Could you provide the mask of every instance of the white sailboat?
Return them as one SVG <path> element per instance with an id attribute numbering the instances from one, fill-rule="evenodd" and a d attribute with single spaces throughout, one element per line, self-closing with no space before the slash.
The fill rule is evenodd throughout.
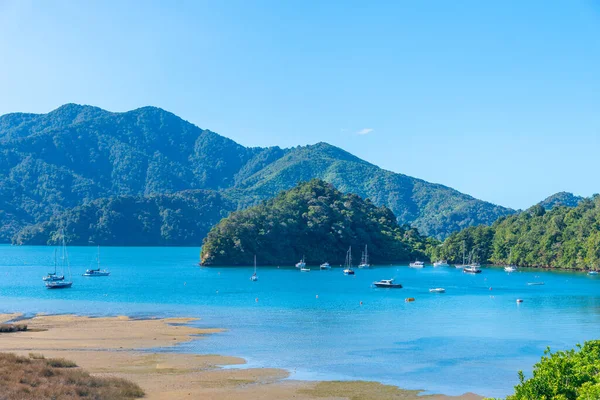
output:
<path id="1" fill-rule="evenodd" d="M 517 267 L 511 264 L 512 258 L 512 249 L 509 254 L 509 265 L 504 267 L 504 271 L 509 273 L 517 271 Z"/>
<path id="2" fill-rule="evenodd" d="M 252 281 L 256 281 L 258 280 L 257 271 L 256 255 L 254 255 L 254 272 L 250 279 Z"/>
<path id="3" fill-rule="evenodd" d="M 350 246 L 348 251 L 347 252 L 345 261 L 344 270 L 343 271 L 344 275 L 355 275 L 355 273 L 353 269 L 352 268 L 352 263 L 351 246 Z"/>
<path id="4" fill-rule="evenodd" d="M 304 254 L 302 258 L 297 264 L 296 262 L 295 266 L 296 268 L 300 268 L 301 269 L 306 267 L 305 259 Z"/>
<path id="5" fill-rule="evenodd" d="M 365 245 L 365 249 L 363 253 L 362 252 L 361 262 L 358 266 L 358 268 L 363 269 L 370 268 L 370 266 L 368 256 L 368 252 L 367 245 Z"/>
<path id="6" fill-rule="evenodd" d="M 63 278 L 62 280 L 50 280 L 45 283 L 46 288 L 51 289 L 59 289 L 70 288 L 72 287 L 71 272 L 70 267 L 64 234 L 64 231 L 61 230 L 62 253 L 61 260 L 61 271 Z M 69 280 L 64 280 L 65 270 L 65 264 L 68 271 Z"/>
<path id="7" fill-rule="evenodd" d="M 462 252 L 462 264 L 456 264 L 455 267 L 461 269 L 459 268 L 463 268 L 468 265 L 466 264 L 465 263 L 465 241 L 463 241 Z"/>
<path id="8" fill-rule="evenodd" d="M 98 277 L 109 276 L 110 272 L 106 270 L 101 270 L 100 267 L 100 249 L 98 245 L 97 250 L 97 268 L 95 269 L 87 269 L 85 273 L 81 275 L 87 277 Z"/>
<path id="9" fill-rule="evenodd" d="M 326 262 L 322 264 L 321 263 L 320 268 L 322 270 L 330 270 L 331 268 L 330 264 L 327 262 Z"/>
<path id="10" fill-rule="evenodd" d="M 57 251 L 55 248 L 54 253 L 54 272 L 48 272 L 48 273 L 44 278 L 43 276 L 43 281 L 63 281 L 64 279 L 64 275 L 57 275 Z"/>

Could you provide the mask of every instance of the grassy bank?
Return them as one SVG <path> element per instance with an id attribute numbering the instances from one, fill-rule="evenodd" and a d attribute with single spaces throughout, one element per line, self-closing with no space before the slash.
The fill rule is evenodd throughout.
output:
<path id="1" fill-rule="evenodd" d="M 40 354 L 32 354 L 28 357 L 19 356 L 9 353 L 0 353 L 0 400 L 51 399 L 98 399 L 127 400 L 139 398 L 144 396 L 143 390 L 136 384 L 121 378 L 103 377 L 95 377 L 83 370 L 79 369 L 75 363 L 64 359 L 46 359 Z"/>

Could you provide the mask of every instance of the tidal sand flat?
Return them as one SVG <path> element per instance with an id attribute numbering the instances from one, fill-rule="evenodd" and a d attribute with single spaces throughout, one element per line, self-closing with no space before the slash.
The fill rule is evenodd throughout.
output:
<path id="1" fill-rule="evenodd" d="M 285 370 L 268 368 L 224 369 L 220 366 L 244 364 L 244 360 L 236 357 L 174 353 L 164 351 L 178 343 L 202 339 L 203 335 L 218 333 L 219 329 L 200 329 L 186 325 L 194 318 L 132 319 L 124 316 L 94 318 L 71 315 L 41 315 L 21 321 L 27 324 L 31 331 L 2 334 L 0 342 L 0 351 L 26 355 L 33 352 L 54 358 L 63 358 L 75 361 L 78 366 L 97 376 L 112 376 L 126 379 L 136 383 L 144 390 L 148 399 L 177 399 L 181 398 L 228 399 L 380 399 L 459 399 L 468 400 L 481 398 L 471 394 L 455 397 L 439 396 L 419 396 L 419 391 L 408 391 L 374 382 L 308 382 L 285 380 L 290 374 Z M 20 314 L 0 314 L 0 323 L 5 323 L 20 317 Z"/>

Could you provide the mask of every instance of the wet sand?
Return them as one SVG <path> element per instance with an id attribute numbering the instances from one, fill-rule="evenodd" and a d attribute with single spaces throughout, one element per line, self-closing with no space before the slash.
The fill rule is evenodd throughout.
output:
<path id="1" fill-rule="evenodd" d="M 322 399 L 357 399 L 448 400 L 452 399 L 469 400 L 482 399 L 479 395 L 467 394 L 457 397 L 441 396 L 419 396 L 419 391 L 409 391 L 374 382 L 352 381 L 338 382 L 334 381 L 314 382 L 285 380 L 289 375 L 286 370 L 264 368 L 252 369 L 221 368 L 220 366 L 245 364 L 244 359 L 217 355 L 201 355 L 159 352 L 151 352 L 151 348 L 168 347 L 191 340 L 202 340 L 203 335 L 218 333 L 220 329 L 201 329 L 184 325 L 194 320 L 189 318 L 148 319 L 138 320 L 124 317 L 93 318 L 70 315 L 49 316 L 39 315 L 33 318 L 21 321 L 34 331 L 19 332 L 0 334 L 0 352 L 11 352 L 23 355 L 30 353 L 40 353 L 48 357 L 61 357 L 72 360 L 92 374 L 116 376 L 131 380 L 141 386 L 146 392 L 146 399 L 260 399 L 264 400 L 287 399 L 305 400 Z M 0 314 L 0 323 L 19 317 L 19 314 Z"/>

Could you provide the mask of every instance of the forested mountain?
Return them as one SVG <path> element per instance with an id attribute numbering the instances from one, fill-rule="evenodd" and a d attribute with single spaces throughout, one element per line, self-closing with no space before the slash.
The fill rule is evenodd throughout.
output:
<path id="1" fill-rule="evenodd" d="M 369 199 L 365 200 L 354 194 L 344 194 L 322 180 L 315 179 L 297 186 L 257 205 L 232 213 L 213 228 L 203 242 L 201 260 L 203 265 L 251 265 L 255 254 L 259 256 L 261 265 L 292 265 L 305 256 L 308 264 L 317 265 L 326 261 L 338 265 L 343 263 L 347 249 L 352 245 L 355 265 L 359 262 L 361 249 L 368 244 L 372 263 L 387 263 L 425 257 L 426 247 L 438 244 L 435 240 L 422 237 L 415 228 L 399 226 L 393 213 L 385 206 L 377 207 Z"/>
<path id="2" fill-rule="evenodd" d="M 450 188 L 383 170 L 340 149 L 325 143 L 288 149 L 271 148 L 247 148 L 208 130 L 203 130 L 162 109 L 147 107 L 123 113 L 113 113 L 95 107 L 67 104 L 47 114 L 9 114 L 0 117 L 0 242 L 7 242 L 26 226 L 46 221 L 54 215 L 98 199 L 119 196 L 144 196 L 173 193 L 186 190 L 206 189 L 219 191 L 235 201 L 238 208 L 246 207 L 294 186 L 300 181 L 319 178 L 332 183 L 344 191 L 371 198 L 375 204 L 388 206 L 398 217 L 399 223 L 410 223 L 424 234 L 443 237 L 452 232 L 471 225 L 490 224 L 500 216 L 511 214 L 512 210 L 478 200 Z"/>
<path id="3" fill-rule="evenodd" d="M 432 258 L 444 258 L 454 262 L 462 261 L 462 250 L 464 242 L 467 254 L 473 252 L 475 260 L 483 263 L 500 264 L 513 263 L 520 266 L 570 268 L 575 269 L 600 269 L 600 195 L 581 200 L 576 207 L 557 206 L 548 211 L 539 204 L 519 214 L 501 218 L 491 226 L 470 227 L 460 232 L 454 233 L 445 240 L 442 246 L 432 249 Z"/>
<path id="4" fill-rule="evenodd" d="M 573 194 L 568 192 L 559 192 L 550 196 L 541 202 L 539 204 L 547 210 L 551 210 L 553 208 L 557 206 L 576 207 L 584 198 Z"/>

